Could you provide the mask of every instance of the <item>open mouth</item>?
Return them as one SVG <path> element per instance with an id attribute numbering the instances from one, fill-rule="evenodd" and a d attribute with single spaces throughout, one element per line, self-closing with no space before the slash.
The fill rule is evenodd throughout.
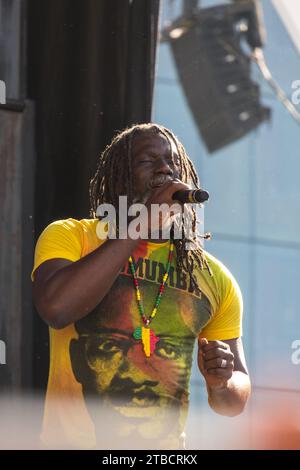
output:
<path id="1" fill-rule="evenodd" d="M 156 176 L 150 180 L 149 185 L 150 189 L 154 188 L 159 187 L 166 183 L 167 182 L 173 181 L 173 178 L 169 175 L 158 175 Z"/>

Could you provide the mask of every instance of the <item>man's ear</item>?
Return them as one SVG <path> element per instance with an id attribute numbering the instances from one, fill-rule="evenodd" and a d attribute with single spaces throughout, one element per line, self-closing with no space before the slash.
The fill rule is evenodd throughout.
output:
<path id="1" fill-rule="evenodd" d="M 83 343 L 80 339 L 71 339 L 69 349 L 72 368 L 73 373 L 78 383 L 85 384 L 86 378 L 87 368 L 85 364 L 85 353 Z"/>

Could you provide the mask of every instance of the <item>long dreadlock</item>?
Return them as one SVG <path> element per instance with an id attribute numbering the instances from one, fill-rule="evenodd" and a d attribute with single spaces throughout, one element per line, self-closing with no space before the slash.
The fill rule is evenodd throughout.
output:
<path id="1" fill-rule="evenodd" d="M 94 177 L 91 179 L 89 191 L 91 208 L 91 217 L 96 218 L 97 207 L 102 204 L 107 203 L 112 204 L 116 210 L 117 217 L 119 217 L 118 210 L 118 197 L 121 195 L 127 195 L 129 205 L 133 204 L 132 150 L 133 139 L 138 133 L 147 132 L 153 132 L 157 134 L 162 134 L 167 140 L 171 148 L 171 141 L 175 143 L 180 160 L 180 169 L 179 173 L 180 180 L 198 187 L 199 181 L 194 165 L 187 155 L 184 147 L 172 131 L 158 124 L 149 123 L 147 124 L 138 124 L 128 128 L 117 134 L 103 152 L 100 157 Z M 201 270 L 205 267 L 211 276 L 212 273 L 202 248 L 198 243 L 196 248 L 192 250 L 186 250 L 186 244 L 187 240 L 182 226 L 182 235 L 181 239 L 174 239 L 177 257 L 177 267 L 184 270 L 190 277 L 190 281 L 193 286 L 200 290 L 198 285 L 197 280 L 193 274 L 195 263 L 199 266 Z M 194 209 L 192 209 L 192 229 L 195 234 L 196 220 L 196 214 Z"/>

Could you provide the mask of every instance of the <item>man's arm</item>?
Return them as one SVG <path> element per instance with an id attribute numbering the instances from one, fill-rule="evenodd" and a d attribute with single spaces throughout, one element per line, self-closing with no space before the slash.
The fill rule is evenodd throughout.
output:
<path id="1" fill-rule="evenodd" d="M 127 233 L 127 238 L 108 240 L 93 252 L 74 263 L 66 259 L 57 258 L 46 261 L 37 268 L 34 275 L 33 292 L 33 300 L 40 315 L 49 326 L 60 329 L 84 317 L 97 306 L 108 292 L 129 257 L 139 243 L 139 239 L 131 239 Z M 151 235 L 151 204 L 167 203 L 170 207 L 174 203 L 172 196 L 176 190 L 189 188 L 189 186 L 177 180 L 165 183 L 162 187 L 154 188 L 148 196 L 146 206 L 150 210 L 145 215 L 145 220 L 138 218 L 141 224 L 146 224 Z M 159 221 L 160 227 L 163 222 Z"/>
<path id="2" fill-rule="evenodd" d="M 250 395 L 251 387 L 245 360 L 242 341 L 241 338 L 219 341 L 208 341 L 204 338 L 200 338 L 198 344 L 198 365 L 201 372 L 205 379 L 208 393 L 208 401 L 212 409 L 218 413 L 227 416 L 236 416 L 242 412 Z M 220 367 L 225 365 L 226 360 L 226 367 Z"/>
<path id="3" fill-rule="evenodd" d="M 82 318 L 92 311 L 101 301 L 110 289 L 114 281 L 130 255 L 140 241 L 128 238 L 124 240 L 108 240 L 93 252 L 75 262 L 64 259 L 51 259 L 41 264 L 35 272 L 33 287 L 33 300 L 40 315 L 47 324 L 56 329 L 62 328 Z"/>

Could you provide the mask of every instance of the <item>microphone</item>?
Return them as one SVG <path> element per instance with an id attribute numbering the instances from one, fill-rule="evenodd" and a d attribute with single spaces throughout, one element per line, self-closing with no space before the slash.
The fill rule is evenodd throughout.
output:
<path id="1" fill-rule="evenodd" d="M 207 191 L 200 189 L 194 189 L 190 190 L 179 190 L 175 192 L 172 196 L 172 199 L 180 202 L 184 204 L 185 203 L 202 203 L 208 200 L 209 198 L 209 194 Z"/>

